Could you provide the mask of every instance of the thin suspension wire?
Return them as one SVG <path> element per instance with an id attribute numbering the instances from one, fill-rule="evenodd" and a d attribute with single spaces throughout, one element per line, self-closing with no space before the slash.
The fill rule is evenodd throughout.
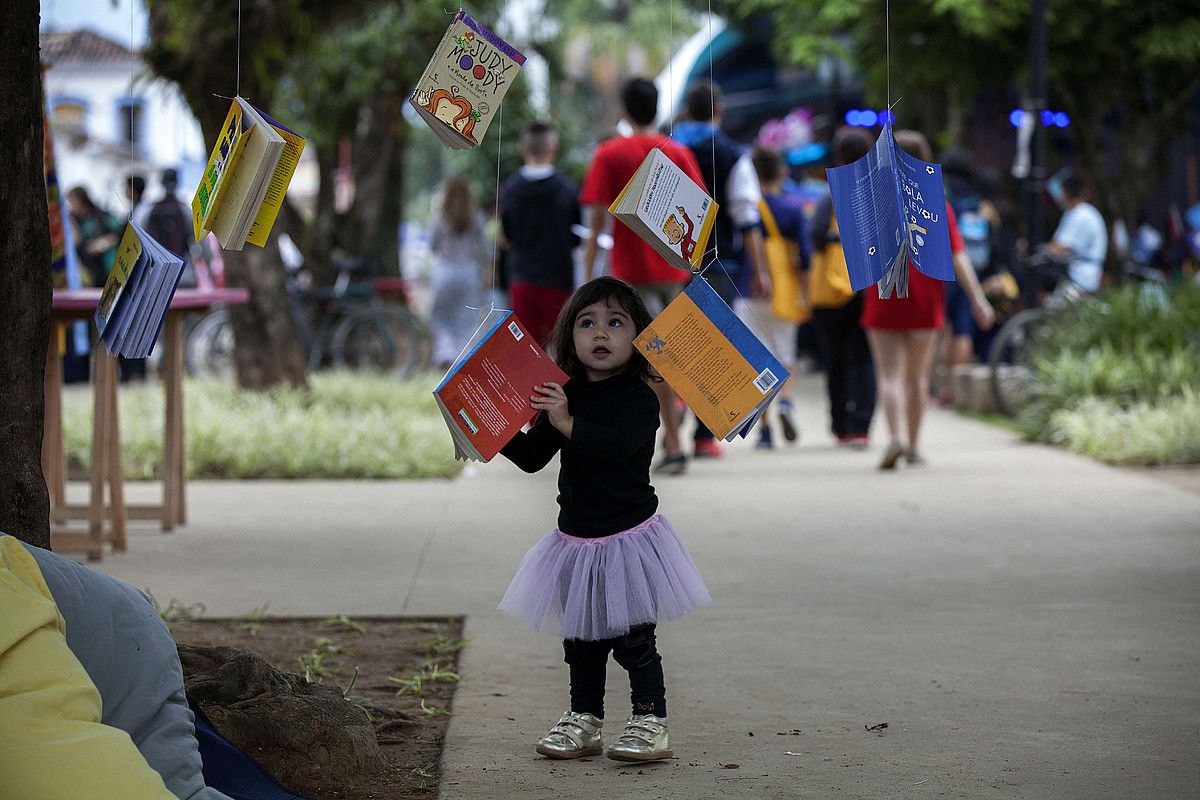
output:
<path id="1" fill-rule="evenodd" d="M 669 132 L 668 137 L 673 137 L 674 122 L 677 115 L 674 102 L 675 98 L 674 67 L 674 63 L 675 59 L 673 54 L 668 54 L 669 84 L 669 89 L 671 94 L 668 100 L 668 107 L 671 111 L 668 121 L 669 127 Z M 668 49 L 673 48 L 675 44 L 673 33 L 674 7 L 673 0 L 669 0 L 669 22 Z"/>
<path id="2" fill-rule="evenodd" d="M 890 58 L 890 0 L 885 0 L 885 62 L 887 90 L 887 103 L 886 107 L 890 115 L 891 109 Z"/>
<path id="3" fill-rule="evenodd" d="M 711 6 L 711 0 L 708 0 L 708 31 L 709 37 L 706 48 L 708 58 L 710 93 L 710 120 L 715 120 L 715 88 L 713 67 L 712 46 L 713 42 L 712 25 L 713 16 Z M 713 166 L 714 183 L 715 183 L 716 167 L 715 148 L 717 131 L 715 129 L 711 138 L 711 162 Z M 714 261 L 720 261 L 719 244 L 714 236 Z"/>
<path id="4" fill-rule="evenodd" d="M 242 1 L 238 0 L 237 33 L 237 53 L 236 78 L 235 95 L 240 97 L 240 82 L 241 62 L 240 51 L 241 53 Z"/>
<path id="5" fill-rule="evenodd" d="M 500 215 L 500 207 L 499 203 L 500 193 L 501 165 L 501 155 L 503 151 L 503 126 L 504 104 L 501 103 L 497 120 L 498 128 L 496 159 L 495 203 L 494 207 L 498 223 Z M 489 305 L 491 309 L 495 309 L 495 297 L 497 280 L 499 244 L 498 237 L 493 237 L 493 252 L 491 268 L 491 284 L 489 296 Z"/>

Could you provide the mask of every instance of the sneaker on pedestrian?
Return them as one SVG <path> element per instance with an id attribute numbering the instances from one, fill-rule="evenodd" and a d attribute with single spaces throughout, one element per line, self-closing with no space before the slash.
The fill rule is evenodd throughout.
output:
<path id="1" fill-rule="evenodd" d="M 686 456 L 682 453 L 671 455 L 665 455 L 654 468 L 654 473 L 666 476 L 673 476 L 682 475 L 686 470 Z"/>
<path id="2" fill-rule="evenodd" d="M 571 759 L 600 754 L 603 750 L 602 735 L 602 721 L 591 714 L 568 711 L 564 713 L 557 724 L 537 742 L 536 751 L 540 754 L 551 758 L 564 759 Z"/>
<path id="3" fill-rule="evenodd" d="M 632 762 L 642 762 L 668 759 L 673 757 L 673 750 L 669 747 L 668 731 L 666 720 L 651 714 L 640 715 L 632 714 L 627 718 L 624 731 L 613 744 L 608 747 L 606 754 L 610 759 Z"/>
<path id="4" fill-rule="evenodd" d="M 915 450 L 908 450 L 905 454 L 905 460 L 908 466 L 925 466 L 927 463 L 923 456 Z"/>
<path id="5" fill-rule="evenodd" d="M 884 453 L 879 465 L 879 470 L 894 470 L 901 457 L 905 455 L 905 449 L 897 442 L 893 441 L 888 446 Z"/>
<path id="6" fill-rule="evenodd" d="M 779 405 L 778 418 L 781 431 L 784 438 L 787 442 L 792 443 L 798 442 L 799 434 L 793 418 L 790 403 L 780 402 Z"/>
<path id="7" fill-rule="evenodd" d="M 764 425 L 762 425 L 758 440 L 755 445 L 755 449 L 772 449 L 774 447 L 771 434 L 770 429 Z"/>
<path id="8" fill-rule="evenodd" d="M 695 441 L 694 458 L 701 459 L 716 459 L 723 457 L 723 449 L 715 439 L 700 439 Z"/>

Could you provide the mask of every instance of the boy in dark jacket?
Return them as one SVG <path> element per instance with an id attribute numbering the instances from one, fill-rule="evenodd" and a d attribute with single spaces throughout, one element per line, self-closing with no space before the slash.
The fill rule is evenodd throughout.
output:
<path id="1" fill-rule="evenodd" d="M 554 326 L 558 313 L 574 288 L 574 265 L 572 254 L 580 239 L 571 229 L 581 221 L 577 186 L 555 168 L 559 139 L 554 128 L 543 122 L 534 122 L 523 132 L 519 147 L 525 164 L 503 184 L 500 201 L 500 218 L 506 251 L 504 260 L 512 309 L 539 343 L 545 343 Z"/>

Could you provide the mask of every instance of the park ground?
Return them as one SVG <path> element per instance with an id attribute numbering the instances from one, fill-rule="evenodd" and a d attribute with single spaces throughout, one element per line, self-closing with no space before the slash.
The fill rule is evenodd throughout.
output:
<path id="1" fill-rule="evenodd" d="M 193 482 L 188 525 L 171 534 L 134 527 L 126 553 L 106 556 L 98 568 L 151 591 L 162 602 L 204 603 L 208 616 L 240 616 L 269 602 L 271 615 L 465 615 L 467 639 L 443 762 L 442 797 L 454 799 L 631 796 L 650 798 L 1195 798 L 1200 769 L 1200 481 L 1196 472 L 1114 468 L 1058 449 L 1022 442 L 1011 432 L 933 408 L 923 440 L 929 465 L 885 474 L 876 471 L 883 420 L 876 420 L 875 447 L 864 453 L 836 449 L 825 432 L 819 380 L 804 376 L 799 383 L 802 444 L 765 453 L 738 442 L 718 461 L 693 464 L 686 477 L 657 481 L 662 509 L 682 532 L 715 600 L 690 617 L 660 625 L 675 759 L 639 767 L 610 761 L 552 762 L 535 755 L 532 744 L 567 706 L 567 674 L 557 639 L 523 629 L 494 610 L 521 556 L 555 520 L 554 471 L 528 477 L 502 461 L 472 467 L 453 481 L 357 482 Z M 606 727 L 611 739 L 623 720 L 627 683 L 612 665 Z M 153 489 L 134 484 L 132 500 Z"/>

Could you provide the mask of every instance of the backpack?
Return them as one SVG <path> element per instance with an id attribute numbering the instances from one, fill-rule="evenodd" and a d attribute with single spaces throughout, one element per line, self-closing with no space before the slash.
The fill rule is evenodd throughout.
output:
<path id="1" fill-rule="evenodd" d="M 808 320 L 811 315 L 807 300 L 805 288 L 798 273 L 799 255 L 799 244 L 781 235 L 776 221 L 765 199 L 759 199 L 759 209 L 766 232 L 764 240 L 764 250 L 771 281 L 771 306 L 773 314 L 781 320 L 798 323 Z"/>
<path id="2" fill-rule="evenodd" d="M 146 231 L 168 251 L 188 261 L 190 241 L 189 230 L 192 220 L 185 216 L 182 205 L 176 200 L 168 197 L 160 200 L 152 206 L 147 218 Z"/>
<path id="3" fill-rule="evenodd" d="M 963 239 L 966 253 L 977 272 L 982 272 L 988 267 L 991 257 L 991 224 L 988 218 L 984 215 L 980 199 L 972 194 L 957 198 L 951 198 L 951 206 L 956 213 L 958 227 Z"/>
<path id="4" fill-rule="evenodd" d="M 814 308 L 838 308 L 847 304 L 856 295 L 851 285 L 836 218 L 831 213 L 828 231 L 828 241 L 821 251 L 813 255 L 808 294 L 809 303 Z"/>

